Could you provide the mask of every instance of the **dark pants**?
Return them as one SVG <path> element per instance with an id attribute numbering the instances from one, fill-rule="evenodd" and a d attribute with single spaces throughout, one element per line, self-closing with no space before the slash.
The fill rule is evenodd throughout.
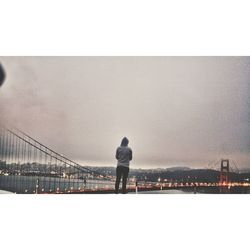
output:
<path id="1" fill-rule="evenodd" d="M 129 168 L 127 167 L 122 166 L 118 166 L 116 170 L 116 178 L 115 189 L 115 193 L 118 193 L 119 191 L 119 187 L 121 179 L 121 176 L 123 180 L 122 183 L 122 193 L 125 194 L 126 192 L 126 187 L 127 179 L 129 171 Z"/>

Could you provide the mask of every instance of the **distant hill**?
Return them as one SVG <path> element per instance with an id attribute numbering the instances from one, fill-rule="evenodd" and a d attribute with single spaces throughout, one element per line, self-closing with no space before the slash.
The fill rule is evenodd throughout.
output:
<path id="1" fill-rule="evenodd" d="M 249 167 L 247 168 L 243 168 L 239 169 L 240 173 L 250 173 L 250 168 Z"/>
<path id="2" fill-rule="evenodd" d="M 177 166 L 175 167 L 171 167 L 165 169 L 168 171 L 184 171 L 191 170 L 191 168 L 186 166 Z"/>
<path id="3" fill-rule="evenodd" d="M 220 177 L 220 171 L 216 170 L 209 169 L 203 168 L 205 169 L 193 169 L 187 166 L 174 166 L 176 167 L 162 168 L 141 169 L 137 169 L 131 168 L 130 171 L 129 176 L 135 178 L 140 181 L 152 181 L 156 182 L 160 178 L 163 180 L 169 181 L 192 182 L 218 182 Z M 250 180 L 250 173 L 245 173 L 241 172 L 241 174 L 231 173 L 229 175 L 231 181 L 241 181 Z M 115 176 L 116 174 L 116 167 L 93 167 L 91 168 L 103 174 Z"/>

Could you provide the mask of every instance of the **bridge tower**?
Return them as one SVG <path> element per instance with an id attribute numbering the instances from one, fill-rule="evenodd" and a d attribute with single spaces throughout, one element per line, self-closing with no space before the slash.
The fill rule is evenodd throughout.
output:
<path id="1" fill-rule="evenodd" d="M 229 180 L 229 160 L 227 159 L 222 159 L 221 162 L 220 180 L 220 183 L 223 184 L 228 184 Z"/>

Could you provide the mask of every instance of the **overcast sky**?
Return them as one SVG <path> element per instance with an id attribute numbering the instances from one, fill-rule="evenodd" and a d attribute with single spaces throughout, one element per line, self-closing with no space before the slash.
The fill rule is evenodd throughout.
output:
<path id="1" fill-rule="evenodd" d="M 1 121 L 5 120 L 23 130 L 46 145 L 85 165 L 100 165 L 113 166 L 117 163 L 114 158 L 115 151 L 123 136 L 128 136 L 134 155 L 134 159 L 130 167 L 164 167 L 184 165 L 196 167 L 206 167 L 209 162 L 225 157 L 229 157 L 235 160 L 240 167 L 250 167 L 249 117 L 250 71 L 250 57 L 245 57 L 0 57 L 7 73 L 7 80 L 0 90 L 0 113 Z"/>

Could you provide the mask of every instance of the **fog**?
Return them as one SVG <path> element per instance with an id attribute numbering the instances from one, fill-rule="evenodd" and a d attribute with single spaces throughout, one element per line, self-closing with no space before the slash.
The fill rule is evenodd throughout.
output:
<path id="1" fill-rule="evenodd" d="M 114 156 L 116 148 L 120 143 L 122 136 L 128 136 L 134 155 L 134 159 L 130 167 L 150 168 L 176 166 L 206 167 L 209 162 L 228 157 L 235 160 L 240 167 L 250 167 L 250 128 L 249 124 L 250 62 L 250 57 L 0 57 L 0 61 L 3 65 L 7 74 L 6 81 L 0 89 L 0 118 L 2 123 L 17 127 L 51 148 L 85 165 L 115 166 L 116 162 Z"/>

